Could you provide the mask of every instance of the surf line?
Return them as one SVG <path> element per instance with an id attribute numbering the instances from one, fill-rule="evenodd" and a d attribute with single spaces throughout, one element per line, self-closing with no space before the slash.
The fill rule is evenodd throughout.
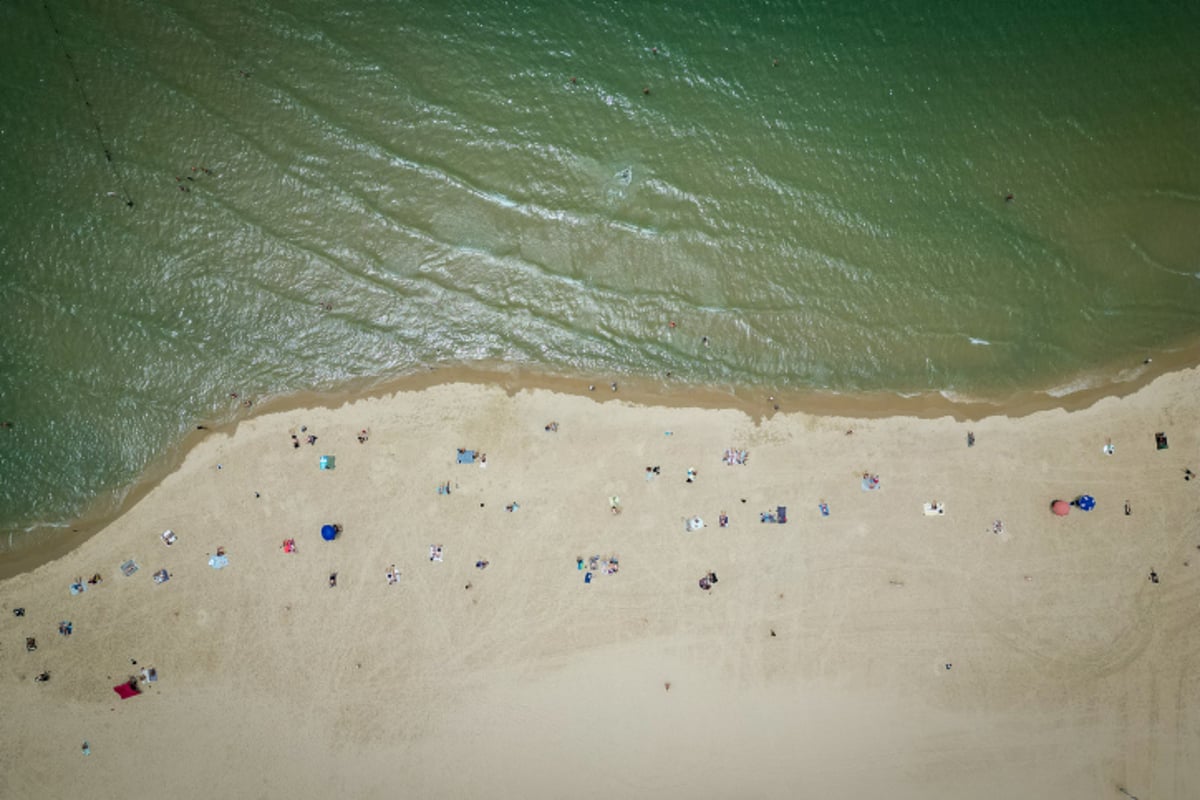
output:
<path id="1" fill-rule="evenodd" d="M 43 6 L 61 49 L 66 59 L 73 78 L 74 84 L 91 120 L 96 137 L 104 154 L 107 163 L 127 207 L 132 210 L 135 206 L 126 184 L 113 160 L 112 153 L 103 133 L 99 119 L 84 88 L 77 68 L 70 53 L 65 44 L 63 37 L 48 3 L 43 1 Z"/>

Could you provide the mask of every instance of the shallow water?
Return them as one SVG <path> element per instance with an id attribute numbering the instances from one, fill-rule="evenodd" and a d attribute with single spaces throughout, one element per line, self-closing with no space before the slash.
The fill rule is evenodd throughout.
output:
<path id="1" fill-rule="evenodd" d="M 232 414 L 239 400 L 482 359 L 587 375 L 665 375 L 692 383 L 996 397 L 1027 387 L 1072 386 L 1083 376 L 1192 340 L 1200 329 L 1200 55 L 1200 6 L 1190 3 L 1016 2 L 980 9 L 947 2 L 920 10 L 862 2 L 725 6 L 519 3 L 212 4 L 179 0 L 102 4 L 66 0 L 0 10 L 6 35 L 0 129 L 10 154 L 0 169 L 4 319 L 0 320 L 0 416 L 15 425 L 0 435 L 0 528 L 66 521 L 94 497 L 116 494 L 197 421 Z"/>

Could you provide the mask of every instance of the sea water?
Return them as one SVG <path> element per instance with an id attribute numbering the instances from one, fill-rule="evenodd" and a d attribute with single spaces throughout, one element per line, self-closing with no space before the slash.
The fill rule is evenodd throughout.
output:
<path id="1" fill-rule="evenodd" d="M 3 531 L 66 521 L 97 497 L 115 496 L 191 427 L 238 407 L 229 395 L 264 396 L 402 374 L 433 365 L 500 361 L 561 374 L 665 376 L 684 383 L 997 397 L 1025 387 L 1070 386 L 1082 376 L 1194 338 L 1200 325 L 1200 5 L 1186 0 L 884 3 L 856 0 L 741 3 L 370 2 L 213 3 L 202 0 L 51 1 L 0 7 L 3 162 L 0 166 L 0 421 L 0 519 Z"/>

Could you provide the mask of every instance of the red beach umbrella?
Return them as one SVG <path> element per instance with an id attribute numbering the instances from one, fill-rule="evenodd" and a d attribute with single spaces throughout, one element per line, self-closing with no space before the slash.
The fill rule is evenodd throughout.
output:
<path id="1" fill-rule="evenodd" d="M 1059 500 L 1055 500 L 1051 505 L 1051 509 L 1055 515 L 1062 516 L 1066 516 L 1070 510 L 1070 505 L 1067 501 Z"/>

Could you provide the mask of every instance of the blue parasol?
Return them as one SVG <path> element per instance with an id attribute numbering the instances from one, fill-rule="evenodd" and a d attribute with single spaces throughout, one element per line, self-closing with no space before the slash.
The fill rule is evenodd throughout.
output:
<path id="1" fill-rule="evenodd" d="M 1079 497 L 1076 502 L 1076 506 L 1083 511 L 1089 511 L 1093 510 L 1096 504 L 1095 498 L 1086 494 Z"/>
<path id="2" fill-rule="evenodd" d="M 321 533 L 322 537 L 325 541 L 333 541 L 337 535 L 337 530 L 335 526 L 330 524 L 322 525 Z"/>

